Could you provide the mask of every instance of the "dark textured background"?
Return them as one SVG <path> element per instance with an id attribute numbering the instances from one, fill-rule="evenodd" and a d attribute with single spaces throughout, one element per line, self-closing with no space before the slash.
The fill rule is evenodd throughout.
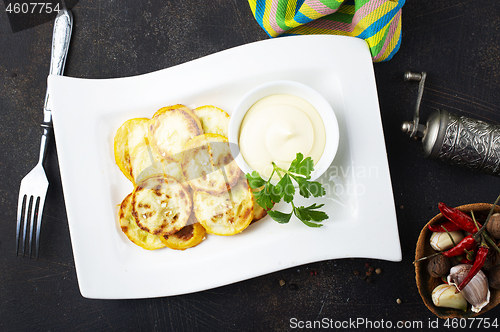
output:
<path id="1" fill-rule="evenodd" d="M 435 318 L 422 303 L 414 281 L 413 261 L 415 245 L 420 229 L 436 213 L 438 200 L 454 205 L 476 202 L 492 202 L 500 192 L 500 179 L 422 158 L 419 144 L 403 135 L 399 130 L 401 122 L 411 119 L 418 85 L 403 82 L 405 70 L 428 71 L 427 87 L 423 97 L 421 115 L 423 119 L 439 108 L 500 124 L 500 41 L 500 2 L 485 0 L 465 1 L 443 0 L 439 1 L 409 1 L 403 8 L 403 32 L 401 49 L 390 62 L 374 64 L 404 261 L 398 263 L 363 259 L 347 259 L 322 262 L 289 269 L 204 292 L 167 298 L 111 301 L 85 299 L 80 295 L 74 265 L 55 147 L 51 144 L 46 165 L 50 186 L 46 204 L 41 242 L 41 256 L 38 260 L 15 257 L 15 226 L 17 199 L 20 181 L 38 160 L 43 105 L 49 64 L 52 22 L 13 33 L 4 8 L 0 3 L 0 212 L 0 331 L 56 330 L 101 331 L 133 330 L 138 331 L 283 331 L 290 329 L 289 320 L 293 317 L 303 320 L 331 319 L 344 320 L 363 318 L 375 321 L 421 321 L 425 326 Z M 65 75 L 82 78 L 109 78 L 141 74 L 172 66 L 235 46 L 268 38 L 255 21 L 245 0 L 121 1 L 80 0 L 73 9 L 75 23 Z M 366 271 L 365 263 L 383 270 L 368 283 L 355 274 L 356 269 L 362 276 Z M 494 319 L 500 312 L 497 308 L 481 316 Z M 356 234 L 351 234 L 352 246 L 356 246 Z M 286 280 L 286 286 L 281 287 L 278 280 Z"/>

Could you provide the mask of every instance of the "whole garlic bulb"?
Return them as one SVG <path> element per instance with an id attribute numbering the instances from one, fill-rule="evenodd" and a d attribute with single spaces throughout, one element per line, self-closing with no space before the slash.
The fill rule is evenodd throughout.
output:
<path id="1" fill-rule="evenodd" d="M 490 302 L 490 294 L 488 280 L 485 274 L 480 270 L 460 292 L 464 297 L 472 306 L 472 311 L 477 313 Z M 451 268 L 450 273 L 447 279 L 449 284 L 456 286 L 458 286 L 465 277 L 473 266 L 469 264 L 460 264 Z"/>

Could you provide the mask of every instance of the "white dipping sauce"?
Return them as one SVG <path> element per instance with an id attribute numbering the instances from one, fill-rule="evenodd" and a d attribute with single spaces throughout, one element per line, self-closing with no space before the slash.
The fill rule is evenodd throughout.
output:
<path id="1" fill-rule="evenodd" d="M 269 178 L 273 169 L 272 162 L 283 169 L 287 169 L 300 151 L 305 157 L 311 157 L 316 165 L 322 155 L 324 150 L 326 139 L 325 127 L 320 115 L 310 103 L 301 98 L 292 95 L 282 94 L 276 94 L 261 99 L 251 106 L 243 119 L 240 130 L 239 143 L 240 152 L 247 164 L 265 178 Z M 276 174 L 273 178 L 277 178 Z"/>

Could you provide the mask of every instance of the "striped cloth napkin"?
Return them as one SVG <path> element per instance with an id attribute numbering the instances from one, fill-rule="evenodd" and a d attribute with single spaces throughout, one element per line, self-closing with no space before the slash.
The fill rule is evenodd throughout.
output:
<path id="1" fill-rule="evenodd" d="M 399 49 L 401 41 L 401 13 L 405 0 L 248 0 L 252 11 L 257 21 L 270 37 L 288 35 L 329 34 L 351 36 L 364 39 L 368 44 L 374 62 L 380 62 L 390 60 Z"/>

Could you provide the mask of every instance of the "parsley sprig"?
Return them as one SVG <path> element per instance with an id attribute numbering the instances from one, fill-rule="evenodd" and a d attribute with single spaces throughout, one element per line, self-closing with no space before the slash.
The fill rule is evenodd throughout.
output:
<path id="1" fill-rule="evenodd" d="M 325 196 L 326 192 L 320 182 L 310 180 L 314 165 L 313 161 L 310 157 L 304 158 L 301 153 L 297 153 L 288 170 L 285 170 L 279 167 L 273 162 L 273 170 L 268 181 L 262 179 L 258 172 L 254 171 L 250 174 L 245 174 L 251 188 L 260 190 L 254 191 L 254 195 L 258 204 L 265 209 L 272 219 L 280 223 L 288 223 L 293 214 L 306 225 L 310 227 L 322 227 L 321 222 L 329 217 L 325 212 L 318 210 L 325 204 L 313 204 L 306 207 L 302 206 L 296 207 L 293 200 L 296 190 L 293 181 L 298 184 L 299 194 L 305 198 Z M 282 200 L 292 205 L 292 211 L 288 213 L 273 210 L 269 210 Z M 279 176 L 280 180 L 274 185 L 270 182 L 275 173 Z"/>

